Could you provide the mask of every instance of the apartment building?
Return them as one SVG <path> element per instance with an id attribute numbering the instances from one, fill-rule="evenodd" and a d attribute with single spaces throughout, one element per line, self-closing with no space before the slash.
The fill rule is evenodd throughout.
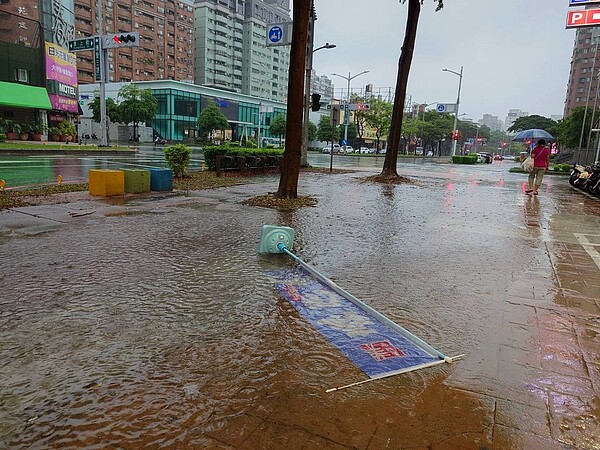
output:
<path id="1" fill-rule="evenodd" d="M 195 34 L 196 38 L 195 59 L 195 84 L 227 90 L 266 99 L 285 102 L 287 95 L 289 60 L 289 46 L 267 47 L 266 42 L 267 24 L 291 21 L 289 14 L 289 0 L 197 0 L 195 4 Z"/>
<path id="2" fill-rule="evenodd" d="M 487 126 L 491 131 L 503 131 L 504 125 L 503 121 L 498 118 L 500 117 L 489 114 L 483 114 L 483 118 L 479 120 L 479 124 L 483 126 Z"/>
<path id="3" fill-rule="evenodd" d="M 334 87 L 332 80 L 325 75 L 319 76 L 314 69 L 312 69 L 311 80 L 311 93 L 316 93 L 321 94 L 323 102 L 327 101 L 331 101 L 333 97 Z"/>
<path id="4" fill-rule="evenodd" d="M 157 80 L 166 79 L 189 82 L 194 82 L 194 9 L 192 0 L 125 0 L 121 1 L 107 0 L 103 1 L 103 30 L 99 30 L 97 8 L 97 2 L 93 0 L 74 0 L 75 24 L 76 38 L 136 31 L 140 34 L 140 46 L 136 47 L 108 50 L 108 81 L 115 82 Z M 77 52 L 77 64 L 79 84 L 94 83 L 93 53 L 89 52 Z"/>
<path id="5" fill-rule="evenodd" d="M 598 39 L 600 39 L 600 27 L 591 27 L 587 28 L 581 28 L 576 30 L 572 57 L 571 62 L 564 109 L 564 117 L 567 117 L 576 106 L 585 106 L 586 102 L 593 103 L 597 96 L 598 86 L 598 75 L 600 68 L 600 61 L 597 61 L 598 47 Z"/>
<path id="6" fill-rule="evenodd" d="M 522 117 L 529 116 L 529 112 L 523 111 L 519 109 L 510 109 L 505 120 L 505 129 L 508 130 L 518 118 Z"/>

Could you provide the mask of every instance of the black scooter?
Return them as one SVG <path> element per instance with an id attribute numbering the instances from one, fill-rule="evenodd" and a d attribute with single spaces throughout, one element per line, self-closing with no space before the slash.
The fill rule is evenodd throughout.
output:
<path id="1" fill-rule="evenodd" d="M 165 145 L 167 143 L 166 139 L 161 138 L 157 136 L 154 141 L 154 145 Z"/>
<path id="2" fill-rule="evenodd" d="M 591 167 L 591 172 L 589 177 L 585 181 L 583 187 L 587 192 L 591 194 L 600 196 L 600 164 L 596 163 Z"/>

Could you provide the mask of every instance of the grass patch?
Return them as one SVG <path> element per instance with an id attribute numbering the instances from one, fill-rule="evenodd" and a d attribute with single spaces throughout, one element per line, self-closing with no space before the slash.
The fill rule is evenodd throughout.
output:
<path id="1" fill-rule="evenodd" d="M 64 150 L 109 151 L 114 151 L 131 150 L 131 148 L 127 146 L 118 146 L 100 147 L 97 145 L 84 145 L 61 143 L 34 143 L 26 142 L 22 143 L 10 142 L 0 143 L 0 149 L 3 150 Z"/>
<path id="2" fill-rule="evenodd" d="M 80 184 L 75 184 L 55 185 L 19 190 L 15 190 L 0 192 L 0 209 L 7 209 L 17 207 L 29 206 L 33 204 L 30 199 L 39 197 L 50 196 L 56 194 L 72 192 L 87 191 L 90 186 L 86 183 L 82 183 Z"/>
<path id="3" fill-rule="evenodd" d="M 299 197 L 295 199 L 287 199 L 277 198 L 272 194 L 267 194 L 248 199 L 242 202 L 242 204 L 253 206 L 257 206 L 274 209 L 281 211 L 293 211 L 303 207 L 311 207 L 316 206 L 318 202 L 315 197 L 309 196 Z"/>
<path id="4" fill-rule="evenodd" d="M 227 187 L 251 182 L 251 179 L 240 175 L 234 176 L 236 174 L 230 173 L 225 176 L 217 177 L 215 172 L 211 171 L 194 171 L 182 178 L 175 178 L 173 184 L 175 189 L 188 191 L 191 190 L 195 190 L 212 189 L 222 187 Z"/>

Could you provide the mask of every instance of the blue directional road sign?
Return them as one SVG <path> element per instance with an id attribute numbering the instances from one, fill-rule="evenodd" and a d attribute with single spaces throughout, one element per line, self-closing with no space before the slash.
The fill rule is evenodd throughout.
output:
<path id="1" fill-rule="evenodd" d="M 600 4 L 600 0 L 569 0 L 569 6 L 578 6 L 594 4 Z"/>
<path id="2" fill-rule="evenodd" d="M 292 22 L 285 22 L 283 23 L 272 23 L 267 26 L 266 35 L 266 42 L 267 46 L 280 46 L 287 45 L 291 44 L 292 30 Z"/>
<path id="3" fill-rule="evenodd" d="M 441 113 L 445 112 L 446 110 L 446 105 L 444 104 L 438 104 L 437 107 L 437 111 Z"/>
<path id="4" fill-rule="evenodd" d="M 280 26 L 275 26 L 270 29 L 269 34 L 269 40 L 273 43 L 277 43 L 282 39 L 283 35 L 283 31 Z"/>

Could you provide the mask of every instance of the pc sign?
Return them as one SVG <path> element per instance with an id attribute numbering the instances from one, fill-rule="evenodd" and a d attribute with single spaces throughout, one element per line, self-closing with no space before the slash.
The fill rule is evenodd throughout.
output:
<path id="1" fill-rule="evenodd" d="M 292 22 L 286 22 L 282 23 L 273 23 L 268 25 L 266 31 L 266 46 L 282 46 L 291 44 L 292 36 Z"/>

